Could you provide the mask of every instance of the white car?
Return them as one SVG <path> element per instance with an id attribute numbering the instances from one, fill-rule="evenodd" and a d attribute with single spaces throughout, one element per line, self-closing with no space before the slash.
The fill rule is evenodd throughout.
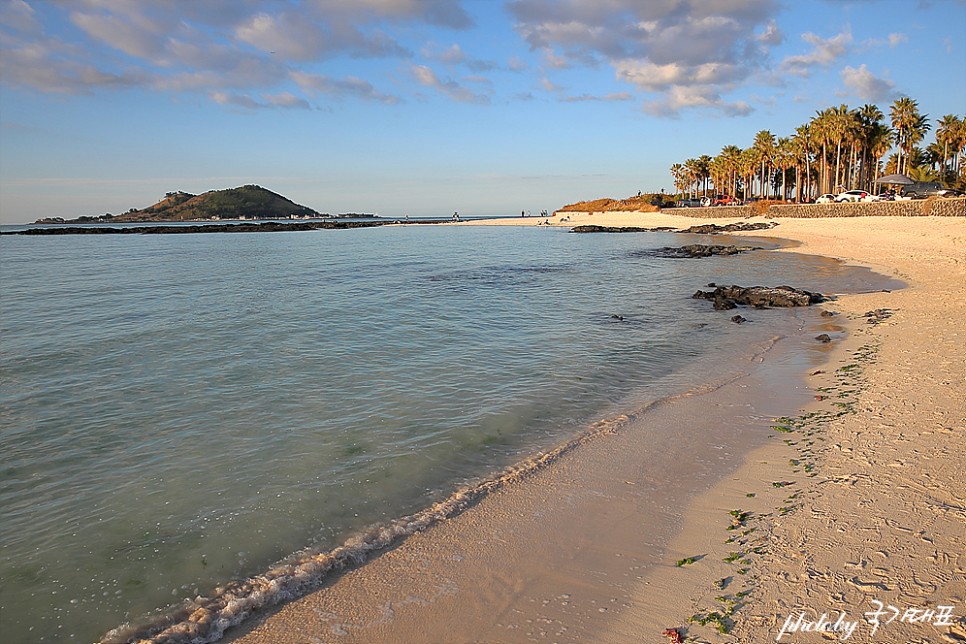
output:
<path id="1" fill-rule="evenodd" d="M 835 195 L 827 193 L 822 195 L 817 198 L 815 203 L 820 204 L 829 204 L 835 202 Z"/>
<path id="2" fill-rule="evenodd" d="M 838 194 L 840 195 L 835 196 L 834 201 L 838 203 L 847 202 L 852 202 L 869 201 L 868 197 L 870 196 L 868 192 L 863 190 L 851 190 Z"/>

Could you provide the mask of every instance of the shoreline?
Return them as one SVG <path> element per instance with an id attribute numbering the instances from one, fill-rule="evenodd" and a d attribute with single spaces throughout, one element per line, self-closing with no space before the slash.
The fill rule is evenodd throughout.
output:
<path id="1" fill-rule="evenodd" d="M 532 578 L 492 571 L 492 563 L 534 569 L 533 560 L 554 551 L 563 532 L 575 532 L 573 524 L 560 524 L 557 531 L 516 534 L 532 522 L 505 499 L 514 490 L 501 490 L 457 518 L 414 536 L 362 568 L 344 573 L 338 584 L 330 585 L 228 635 L 236 642 L 299 641 L 419 641 L 430 632 L 446 641 L 487 641 L 497 632 L 501 642 L 557 637 L 557 641 L 577 641 L 593 632 L 596 641 L 658 640 L 663 627 L 707 641 L 766 641 L 777 637 L 784 613 L 842 613 L 860 621 L 873 591 L 883 603 L 912 602 L 916 596 L 892 593 L 892 585 L 862 578 L 871 558 L 854 554 L 869 544 L 864 534 L 846 550 L 855 561 L 839 561 L 834 554 L 844 538 L 832 523 L 818 525 L 799 499 L 825 503 L 840 512 L 848 503 L 835 481 L 856 479 L 849 462 L 837 463 L 830 438 L 848 424 L 868 424 L 883 415 L 868 406 L 859 390 L 854 401 L 822 400 L 787 410 L 817 420 L 821 405 L 848 404 L 859 411 L 844 418 L 827 418 L 823 427 L 796 427 L 793 445 L 776 439 L 746 455 L 741 466 L 686 503 L 680 530 L 662 545 L 660 561 L 637 559 L 631 569 L 646 570 L 635 593 L 609 597 L 587 580 L 584 596 L 568 592 L 536 602 Z M 964 222 L 958 219 L 914 218 L 851 219 L 845 232 L 840 220 L 780 220 L 779 228 L 747 234 L 797 241 L 794 251 L 836 257 L 909 282 L 903 291 L 844 296 L 830 307 L 840 313 L 830 324 L 848 326 L 847 340 L 835 343 L 827 365 L 809 381 L 809 392 L 834 388 L 840 363 L 882 344 L 868 378 L 884 373 L 892 389 L 906 384 L 893 361 L 883 364 L 883 355 L 892 358 L 900 339 L 916 332 L 901 322 L 906 308 L 947 290 L 947 297 L 919 317 L 934 322 L 952 312 L 965 313 L 955 291 L 962 293 Z M 953 567 L 946 576 L 933 571 L 932 593 L 910 608 L 955 603 L 963 610 L 963 568 L 964 522 L 950 523 L 962 513 L 962 487 L 954 477 L 932 487 L 951 496 L 940 503 L 944 539 L 902 544 L 909 555 L 890 569 L 880 565 L 871 569 L 882 578 L 919 579 L 931 572 L 912 564 L 924 550 Z M 489 553 L 486 581 L 468 590 L 453 578 L 454 568 L 468 568 L 466 548 L 442 552 L 427 549 L 456 524 L 472 524 L 491 505 L 493 516 L 475 524 L 482 536 L 498 524 L 497 537 L 480 537 L 485 555 L 488 541 L 509 542 L 500 530 L 513 533 L 513 542 L 535 546 L 550 536 L 554 545 L 535 552 Z M 551 556 L 539 583 L 599 577 L 602 545 L 614 530 L 609 529 L 590 542 L 578 540 L 580 555 L 562 560 Z M 563 223 L 558 216 L 550 225 L 679 226 L 708 222 L 659 213 L 569 214 Z M 930 412 L 952 418 L 958 413 L 953 392 L 964 390 L 953 365 L 964 363 L 961 343 L 943 363 L 947 396 L 933 395 Z M 962 471 L 963 438 L 950 421 L 935 449 L 948 476 Z M 737 520 L 744 541 L 738 544 L 745 571 L 740 591 L 722 556 L 735 552 L 726 528 Z M 548 504 L 574 503 L 574 482 L 566 478 L 548 489 L 526 481 L 530 496 L 539 488 Z M 963 627 L 914 624 L 890 625 L 890 632 L 929 638 L 944 627 L 956 638 Z M 647 518 L 638 505 L 608 498 L 609 512 L 629 512 L 622 520 Z M 641 554 L 627 536 L 611 541 L 610 558 Z M 886 523 L 898 499 L 879 493 L 883 508 L 870 520 Z M 818 553 L 829 558 L 826 571 L 800 570 L 803 549 L 813 566 Z M 897 313 L 875 326 L 865 324 L 864 312 L 878 308 Z M 488 634 L 466 629 L 471 616 L 502 628 Z M 811 477 L 795 471 L 793 485 L 773 486 L 792 478 L 788 463 L 808 461 Z M 538 225 L 537 221 L 491 220 L 453 225 Z M 928 281 L 927 256 L 948 270 Z M 726 616 L 728 636 L 715 632 L 716 614 Z M 375 597 L 376 615 L 351 598 Z M 863 472 L 873 490 L 880 469 Z M 573 470 L 566 462 L 553 467 L 557 475 Z M 963 338 L 961 314 L 953 337 Z M 861 574 L 841 575 L 848 563 Z M 673 565 L 697 553 L 694 564 Z M 696 616 L 707 620 L 704 627 L 687 621 Z M 920 425 L 919 432 L 935 437 L 935 433 Z M 597 603 L 601 617 L 588 612 Z M 853 524 L 867 517 L 852 514 Z M 808 548 L 800 540 L 807 533 Z"/>
<path id="2" fill-rule="evenodd" d="M 803 369 L 801 354 L 816 346 L 807 333 L 788 344 L 775 335 L 765 338 L 728 371 L 709 381 L 702 365 L 695 364 L 688 382 L 702 383 L 594 425 L 593 436 L 526 477 L 494 489 L 459 515 L 415 534 L 361 566 L 344 572 L 315 592 L 244 624 L 225 641 L 252 643 L 322 641 L 357 642 L 507 642 L 554 637 L 553 641 L 598 641 L 599 633 L 615 627 L 632 607 L 642 579 L 661 567 L 685 506 L 733 470 L 735 457 L 752 445 L 765 443 L 769 419 L 783 408 L 804 402 L 804 388 L 785 386 Z M 701 437 L 699 444 L 678 438 L 677 429 L 684 426 Z M 706 414 L 709 405 L 720 413 Z"/>

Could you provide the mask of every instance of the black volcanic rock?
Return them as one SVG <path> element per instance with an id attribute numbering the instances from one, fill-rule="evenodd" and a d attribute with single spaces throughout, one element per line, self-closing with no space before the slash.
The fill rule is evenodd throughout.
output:
<path id="1" fill-rule="evenodd" d="M 660 227 L 652 228 L 621 226 L 606 226 L 591 224 L 586 224 L 573 227 L 570 232 L 579 233 L 629 233 L 652 232 L 673 232 L 677 230 L 672 227 Z"/>
<path id="2" fill-rule="evenodd" d="M 686 229 L 674 231 L 678 233 L 703 234 L 716 234 L 745 231 L 764 230 L 772 228 L 778 225 L 776 222 L 739 222 L 722 226 L 714 224 L 697 225 Z"/>
<path id="3" fill-rule="evenodd" d="M 713 256 L 729 256 L 753 250 L 760 250 L 760 247 L 728 245 L 711 245 L 693 244 L 680 247 L 665 247 L 657 250 L 652 254 L 659 257 L 672 258 L 705 258 Z"/>
<path id="4" fill-rule="evenodd" d="M 735 308 L 739 305 L 752 306 L 756 308 L 779 307 L 793 307 L 806 306 L 827 300 L 823 295 L 787 286 L 767 287 L 756 286 L 750 287 L 733 286 L 719 286 L 713 291 L 697 291 L 692 297 L 696 299 L 704 299 L 712 301 L 716 310 L 727 310 Z"/>

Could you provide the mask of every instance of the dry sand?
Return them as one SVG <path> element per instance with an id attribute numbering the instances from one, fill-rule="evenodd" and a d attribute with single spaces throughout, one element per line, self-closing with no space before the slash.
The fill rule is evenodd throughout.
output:
<path id="1" fill-rule="evenodd" d="M 911 287 L 897 291 L 845 296 L 831 304 L 827 331 L 836 338 L 820 367 L 767 353 L 710 388 L 659 404 L 633 418 L 609 420 L 614 429 L 520 483 L 505 486 L 461 515 L 424 532 L 312 594 L 246 626 L 232 638 L 239 642 L 668 642 L 661 630 L 672 627 L 695 642 L 766 642 L 825 614 L 842 631 L 785 633 L 783 642 L 820 642 L 848 638 L 853 642 L 966 642 L 966 512 L 966 218 L 782 219 L 778 228 L 751 233 L 800 241 L 794 250 L 839 258 L 906 281 Z M 560 225 L 594 224 L 684 227 L 712 220 L 644 213 L 571 214 Z M 709 433 L 708 450 L 684 453 L 672 430 L 683 423 Z M 790 370 L 807 371 L 807 386 L 789 388 Z M 487 225 L 533 225 L 545 218 L 495 220 Z M 866 614 L 883 605 L 876 634 Z M 728 635 L 714 631 L 718 622 L 730 628 Z M 940 606 L 952 606 L 950 619 Z"/>

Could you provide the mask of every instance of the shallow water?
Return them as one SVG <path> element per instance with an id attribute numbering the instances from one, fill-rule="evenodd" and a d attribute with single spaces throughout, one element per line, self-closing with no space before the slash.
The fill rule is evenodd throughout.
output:
<path id="1" fill-rule="evenodd" d="M 93 641 L 121 622 L 135 621 L 233 578 L 251 576 L 298 549 L 330 549 L 364 527 L 418 511 L 465 484 L 584 431 L 589 422 L 688 385 L 694 363 L 714 352 L 742 352 L 752 339 L 796 330 L 806 312 L 755 311 L 755 324 L 735 325 L 690 294 L 707 283 L 788 283 L 812 290 L 846 291 L 880 287 L 871 274 L 844 272 L 836 262 L 788 253 L 761 252 L 703 260 L 672 260 L 643 256 L 640 249 L 709 241 L 705 238 L 663 234 L 578 235 L 554 228 L 418 227 L 220 235 L 0 237 L 0 510 L 4 518 L 0 531 L 0 633 L 7 642 Z"/>

